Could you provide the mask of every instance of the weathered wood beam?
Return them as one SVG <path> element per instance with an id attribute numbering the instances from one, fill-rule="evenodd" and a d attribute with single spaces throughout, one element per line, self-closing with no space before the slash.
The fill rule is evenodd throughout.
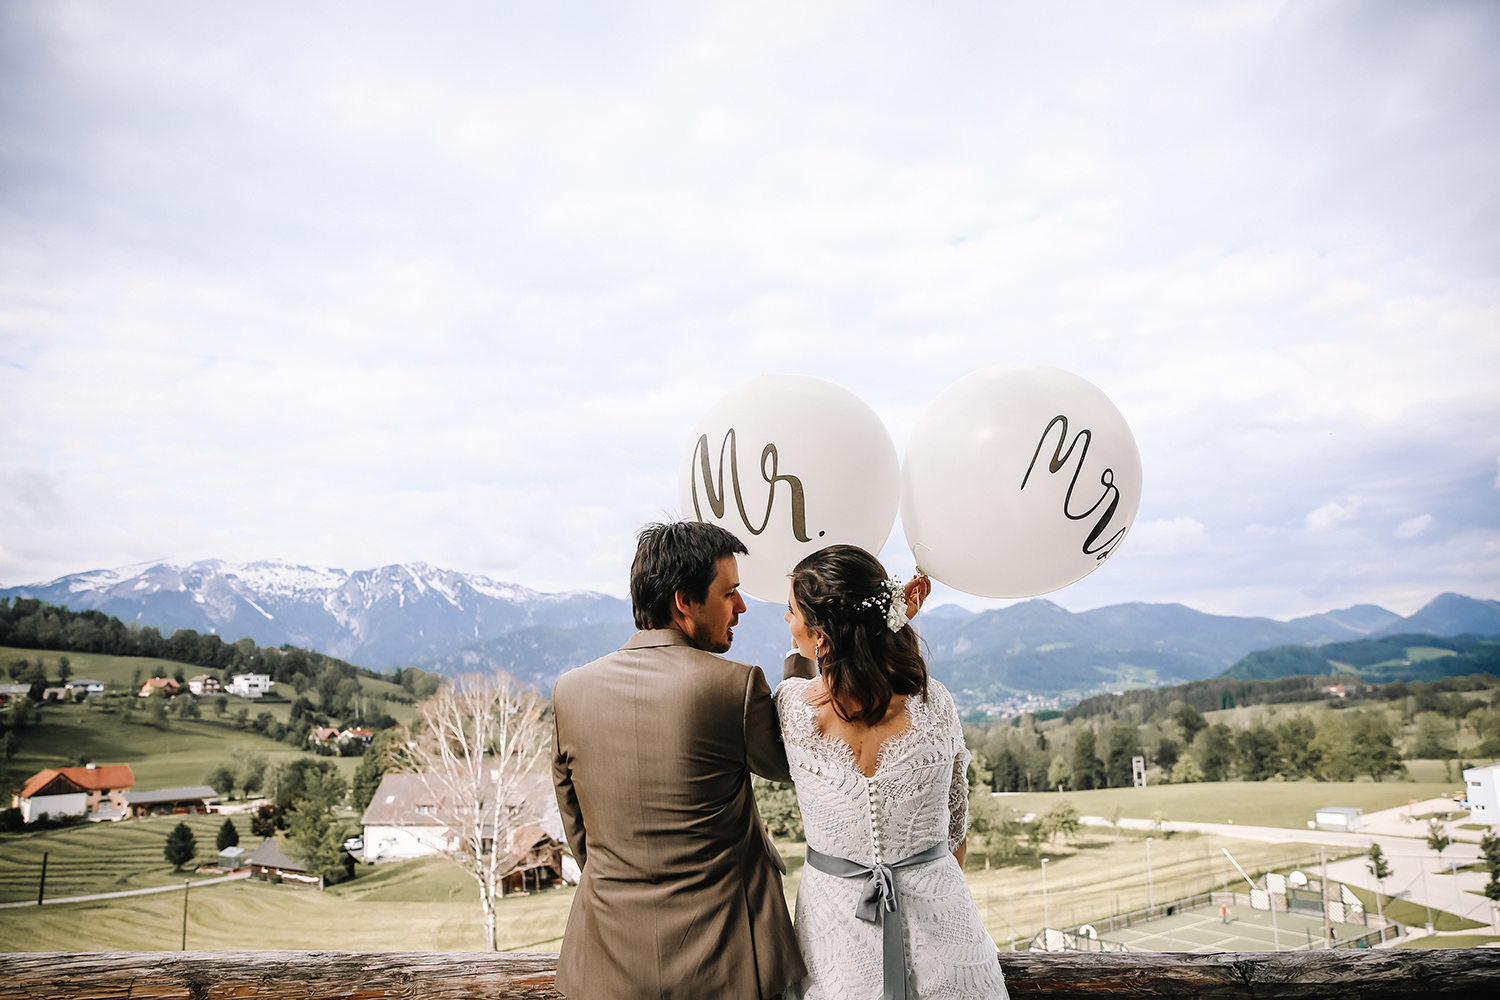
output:
<path id="1" fill-rule="evenodd" d="M 555 998 L 555 955 L 521 953 L 210 952 L 49 953 L 0 955 L 0 1000 L 304 1000 L 315 998 L 420 998 L 424 1000 L 498 1000 Z M 1500 996 L 1500 950 L 1492 949 L 1393 950 L 1191 954 L 1000 953 L 1011 995 L 1065 1000 L 1111 996 L 1234 998 L 1356 997 L 1362 1000 L 1410 1000 L 1410 996 Z"/>

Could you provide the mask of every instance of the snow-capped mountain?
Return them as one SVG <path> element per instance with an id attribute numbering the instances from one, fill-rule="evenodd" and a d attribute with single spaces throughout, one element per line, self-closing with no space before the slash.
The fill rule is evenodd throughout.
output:
<path id="1" fill-rule="evenodd" d="M 314 649 L 372 669 L 435 659 L 460 648 L 518 629 L 541 625 L 562 628 L 631 621 L 629 602 L 594 592 L 547 594 L 482 577 L 411 562 L 358 571 L 303 566 L 272 560 L 241 564 L 207 560 L 184 566 L 154 563 L 69 575 L 44 584 L 0 589 L 0 597 L 31 597 L 76 609 L 96 609 L 121 619 L 159 627 L 165 635 L 180 627 L 216 633 L 231 641 L 246 635 L 262 645 L 290 644 Z"/>

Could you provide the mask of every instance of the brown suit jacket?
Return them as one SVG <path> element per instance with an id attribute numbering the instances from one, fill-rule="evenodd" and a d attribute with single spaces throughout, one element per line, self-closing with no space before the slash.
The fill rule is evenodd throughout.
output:
<path id="1" fill-rule="evenodd" d="M 751 792 L 751 771 L 780 782 L 791 780 L 770 691 L 760 669 L 696 649 L 676 630 L 638 631 L 619 651 L 564 674 L 554 686 L 553 772 L 558 802 L 570 846 L 582 869 L 558 962 L 557 988 L 572 1000 L 666 1000 L 670 998 L 758 1000 L 775 996 L 807 975 L 782 891 L 784 864 L 765 831 Z"/>

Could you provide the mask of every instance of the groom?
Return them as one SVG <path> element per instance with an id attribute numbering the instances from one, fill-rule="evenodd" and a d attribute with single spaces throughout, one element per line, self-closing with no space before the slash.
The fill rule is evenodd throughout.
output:
<path id="1" fill-rule="evenodd" d="M 740 541 L 722 528 L 696 521 L 648 525 L 640 534 L 630 579 L 636 632 L 619 651 L 564 674 L 554 686 L 553 776 L 567 839 L 582 870 L 559 958 L 556 986 L 569 1000 L 652 1000 L 712 998 L 759 1000 L 774 997 L 806 975 L 781 886 L 785 865 L 766 834 L 751 792 L 751 771 L 780 782 L 791 780 L 768 685 L 759 668 L 714 656 L 729 649 L 743 604 L 735 555 L 747 553 Z"/>

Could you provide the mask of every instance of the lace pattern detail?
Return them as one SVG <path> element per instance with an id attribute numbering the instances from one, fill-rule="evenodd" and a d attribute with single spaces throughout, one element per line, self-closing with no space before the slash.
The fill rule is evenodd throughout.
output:
<path id="1" fill-rule="evenodd" d="M 939 682 L 930 680 L 928 700 L 907 699 L 907 728 L 882 744 L 874 776 L 866 778 L 846 742 L 818 730 L 816 710 L 804 701 L 809 680 L 793 678 L 781 682 L 775 696 L 809 845 L 824 853 L 866 864 L 897 862 L 942 841 L 954 850 L 967 834 L 967 751 L 953 698 Z M 993 943 L 986 932 L 956 860 L 951 855 L 931 863 L 896 871 L 917 998 L 932 1000 L 1007 997 Z M 813 1000 L 864 1000 L 881 995 L 883 981 L 880 928 L 853 918 L 862 883 L 832 876 L 804 867 L 797 899 L 796 928 L 810 977 L 788 994 Z"/>

